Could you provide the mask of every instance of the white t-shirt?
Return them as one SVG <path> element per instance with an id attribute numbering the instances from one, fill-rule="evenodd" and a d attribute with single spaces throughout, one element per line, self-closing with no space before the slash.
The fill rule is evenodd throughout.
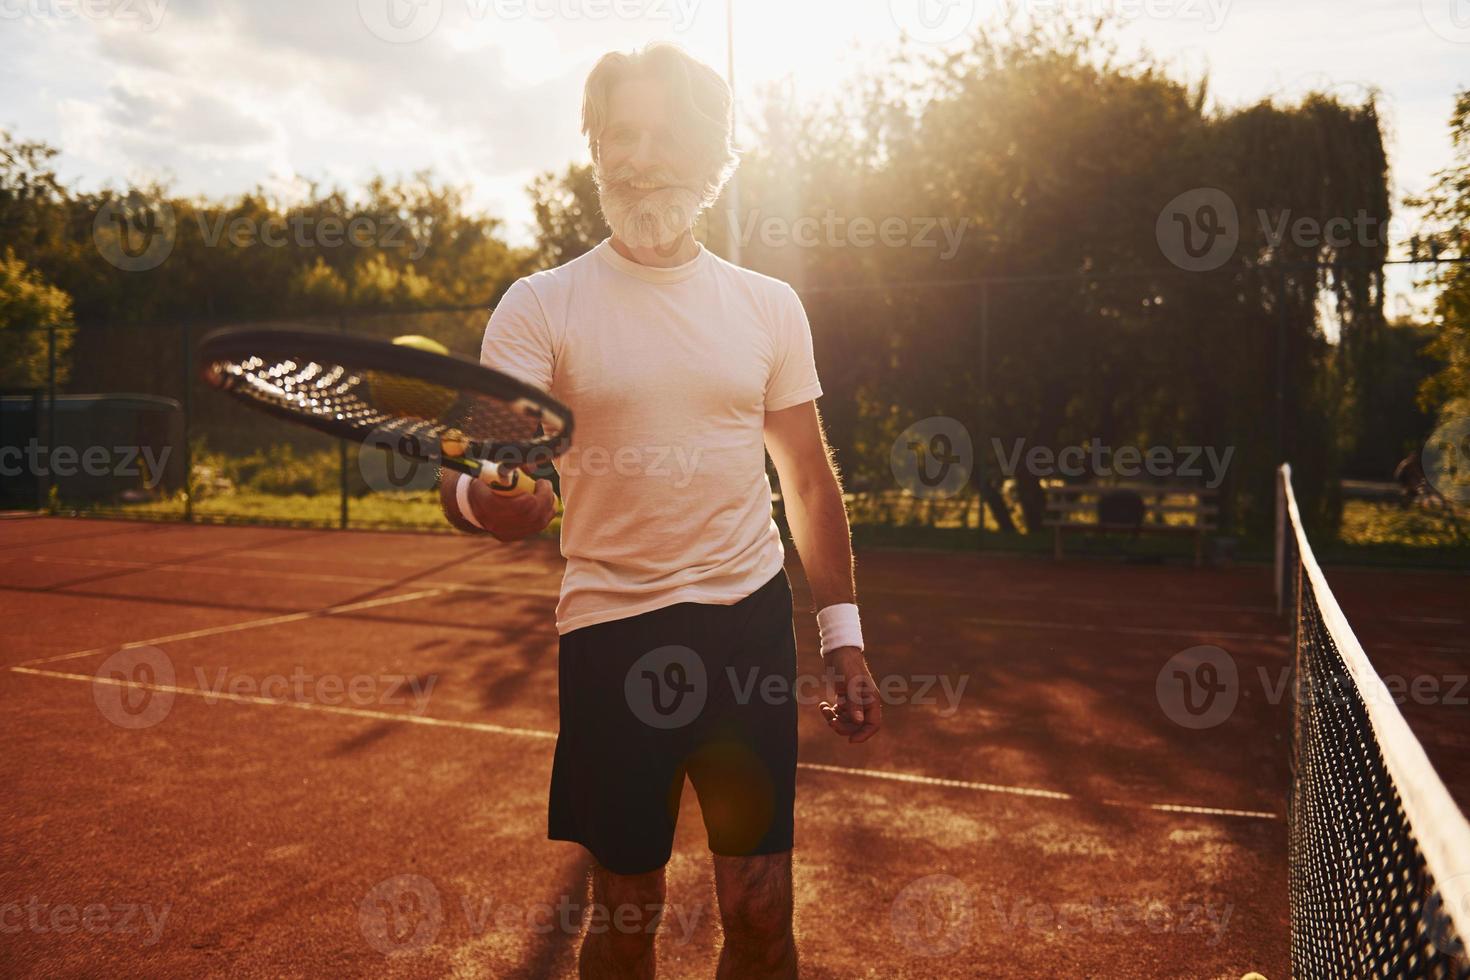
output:
<path id="1" fill-rule="evenodd" d="M 616 253 L 609 239 L 570 263 L 515 281 L 491 315 L 482 345 L 481 362 L 546 390 L 575 413 L 572 448 L 556 462 L 564 502 L 561 548 L 566 564 L 556 617 L 558 634 L 682 602 L 733 604 L 757 590 L 784 565 L 784 549 L 773 518 L 763 436 L 765 415 L 821 396 L 807 317 L 796 292 L 784 282 L 732 265 L 704 249 L 689 263 L 665 269 L 642 266 Z"/>

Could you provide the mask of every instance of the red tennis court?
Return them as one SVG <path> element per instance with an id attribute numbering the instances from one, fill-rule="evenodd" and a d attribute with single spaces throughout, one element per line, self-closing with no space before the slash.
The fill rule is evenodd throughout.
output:
<path id="1" fill-rule="evenodd" d="M 0 876 L 0 971 L 7 975 L 572 976 L 587 899 L 580 848 L 545 840 L 546 792 L 557 720 L 554 608 L 562 561 L 547 540 L 509 546 L 441 535 L 227 528 L 25 517 L 0 521 L 0 608 L 7 622 L 0 679 L 6 746 Z M 1211 569 L 872 550 L 857 556 L 870 659 L 888 702 L 885 731 L 862 747 L 832 737 L 814 706 L 803 709 L 796 848 L 797 928 L 804 975 L 817 977 L 971 975 L 1286 977 L 1288 956 L 1285 795 L 1288 784 L 1289 648 L 1265 566 Z M 1403 710 L 1462 803 L 1470 780 L 1463 743 L 1467 711 L 1448 689 L 1465 670 L 1464 574 L 1328 570 L 1379 671 L 1411 670 L 1445 685 L 1433 705 L 1408 698 Z M 720 927 L 696 800 L 686 791 L 658 952 L 669 975 L 712 974 Z M 1220 648 L 1237 671 L 1229 711 L 1171 694 L 1169 664 L 1200 646 Z M 816 660 L 812 617 L 796 618 L 805 668 Z M 799 612 L 810 606 L 795 558 L 790 566 Z"/>

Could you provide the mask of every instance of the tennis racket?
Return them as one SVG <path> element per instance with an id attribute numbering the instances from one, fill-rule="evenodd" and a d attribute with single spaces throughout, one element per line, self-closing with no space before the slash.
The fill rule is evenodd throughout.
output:
<path id="1" fill-rule="evenodd" d="M 407 458 L 469 475 L 503 496 L 534 492 L 535 480 L 521 467 L 548 462 L 570 447 L 574 420 L 571 411 L 542 391 L 519 380 L 466 359 L 378 340 L 323 332 L 235 328 L 212 333 L 201 342 L 197 360 L 206 382 L 257 410 L 359 444 L 387 445 Z"/>

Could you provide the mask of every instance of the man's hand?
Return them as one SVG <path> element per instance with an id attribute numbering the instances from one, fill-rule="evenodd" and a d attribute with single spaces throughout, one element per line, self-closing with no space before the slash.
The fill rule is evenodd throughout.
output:
<path id="1" fill-rule="evenodd" d="M 550 480 L 537 479 L 534 493 L 511 496 L 499 495 L 478 480 L 471 480 L 468 489 L 468 501 L 476 519 L 493 537 L 503 542 L 512 542 L 533 536 L 548 526 L 555 512 L 555 497 Z M 455 474 L 445 470 L 440 487 L 441 504 L 447 515 L 458 515 Z M 461 527 L 465 530 L 476 530 L 472 527 Z"/>
<path id="2" fill-rule="evenodd" d="M 844 647 L 831 651 L 826 657 L 826 675 L 829 679 L 833 700 L 821 702 L 820 707 L 830 729 L 847 738 L 850 743 L 861 743 L 872 737 L 880 728 L 882 721 L 882 703 L 861 651 L 856 647 Z"/>

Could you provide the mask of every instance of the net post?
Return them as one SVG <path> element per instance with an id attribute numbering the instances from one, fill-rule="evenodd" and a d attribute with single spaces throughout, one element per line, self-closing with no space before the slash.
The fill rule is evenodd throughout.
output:
<path id="1" fill-rule="evenodd" d="M 180 325 L 183 374 L 183 389 L 182 448 L 184 483 L 184 522 L 193 523 L 191 436 L 192 399 L 191 394 L 193 373 L 192 368 L 193 363 L 188 320 L 183 320 Z"/>
<path id="2" fill-rule="evenodd" d="M 48 326 L 47 375 L 47 409 L 46 436 L 48 453 L 54 453 L 57 441 L 56 434 L 56 324 L 51 322 Z M 53 466 L 46 466 L 45 494 L 46 508 L 49 511 L 54 491 L 57 485 Z"/>
<path id="3" fill-rule="evenodd" d="M 1276 611 L 1278 616 L 1283 615 L 1285 611 L 1285 577 L 1286 573 L 1285 560 L 1286 511 L 1285 482 L 1289 477 L 1289 466 L 1281 464 L 1275 473 L 1275 496 L 1274 555 Z"/>
<path id="4" fill-rule="evenodd" d="M 346 530 L 349 525 L 348 473 L 348 456 L 346 442 L 338 439 L 339 461 L 339 529 Z M 338 333 L 346 333 L 345 317 L 339 312 L 337 319 Z"/>
<path id="5" fill-rule="evenodd" d="M 975 455 L 976 474 L 975 485 L 979 499 L 977 550 L 984 551 L 986 530 L 986 502 L 984 490 L 987 475 L 985 461 L 985 443 L 988 424 L 986 405 L 988 394 L 989 298 L 989 281 L 981 282 L 979 320 L 979 361 L 978 368 L 979 382 L 978 421 L 980 449 Z"/>

